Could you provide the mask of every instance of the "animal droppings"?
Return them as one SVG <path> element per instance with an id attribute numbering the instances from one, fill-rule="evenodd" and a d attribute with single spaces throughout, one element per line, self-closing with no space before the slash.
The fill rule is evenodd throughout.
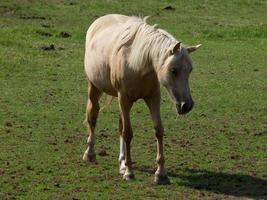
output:
<path id="1" fill-rule="evenodd" d="M 60 32 L 59 37 L 66 38 L 71 37 L 71 35 L 69 33 L 65 32 Z"/>
<path id="2" fill-rule="evenodd" d="M 107 150 L 101 150 L 98 155 L 101 156 L 108 156 L 107 152 L 105 151 Z"/>
<path id="3" fill-rule="evenodd" d="M 51 44 L 43 46 L 40 48 L 47 51 L 54 50 L 55 50 L 55 48 L 54 44 Z"/>
<path id="4" fill-rule="evenodd" d="M 172 11 L 176 9 L 172 6 L 170 5 L 165 7 L 162 9 Z"/>

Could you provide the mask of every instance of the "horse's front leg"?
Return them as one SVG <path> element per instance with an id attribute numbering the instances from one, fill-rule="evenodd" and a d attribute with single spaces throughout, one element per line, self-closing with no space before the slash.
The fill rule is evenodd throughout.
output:
<path id="1" fill-rule="evenodd" d="M 119 126 L 120 142 L 120 147 L 119 162 L 120 166 L 119 169 L 119 173 L 123 175 L 124 174 L 126 169 L 125 162 L 125 150 L 126 152 L 125 148 L 126 149 L 124 140 L 122 136 L 122 120 L 120 115 L 119 120 Z"/>
<path id="2" fill-rule="evenodd" d="M 130 110 L 133 104 L 132 102 L 128 100 L 126 96 L 120 93 L 119 92 L 118 96 L 120 111 L 122 126 L 122 128 L 121 135 L 125 143 L 126 154 L 125 155 L 125 171 L 123 177 L 126 181 L 132 180 L 134 179 L 134 175 L 132 167 L 132 163 L 130 149 L 130 145 L 133 135 L 130 119 Z"/>
<path id="3" fill-rule="evenodd" d="M 158 90 L 154 95 L 144 100 L 149 108 L 153 122 L 155 130 L 155 134 L 157 139 L 157 159 L 156 157 L 157 165 L 157 170 L 155 173 L 155 179 L 154 179 L 157 184 L 162 184 L 162 185 L 170 183 L 166 170 L 164 166 L 165 161 L 163 151 L 163 141 L 164 129 L 162 125 L 160 114 L 160 91 Z"/>

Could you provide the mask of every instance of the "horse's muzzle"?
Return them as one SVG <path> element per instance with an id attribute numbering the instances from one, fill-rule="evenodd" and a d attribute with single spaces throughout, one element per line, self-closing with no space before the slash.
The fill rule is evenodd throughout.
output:
<path id="1" fill-rule="evenodd" d="M 194 105 L 194 103 L 191 99 L 191 101 L 185 102 L 180 102 L 176 104 L 176 108 L 179 115 L 182 115 L 187 113 L 191 111 Z"/>

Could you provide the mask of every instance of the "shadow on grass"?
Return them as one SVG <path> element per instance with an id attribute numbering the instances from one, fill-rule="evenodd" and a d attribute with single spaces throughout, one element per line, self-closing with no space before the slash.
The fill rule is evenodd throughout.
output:
<path id="1" fill-rule="evenodd" d="M 249 197 L 259 199 L 267 199 L 267 180 L 262 179 L 254 177 L 248 175 L 238 174 L 234 174 L 219 172 L 214 172 L 206 170 L 198 169 L 190 169 L 186 168 L 181 170 L 180 172 L 169 171 L 168 174 L 171 177 L 175 177 L 180 179 L 179 184 L 185 186 L 197 189 L 198 190 L 202 190 L 211 191 L 215 193 L 240 197 Z M 155 170 L 147 169 L 149 168 L 144 169 L 143 167 L 136 170 L 153 174 Z"/>

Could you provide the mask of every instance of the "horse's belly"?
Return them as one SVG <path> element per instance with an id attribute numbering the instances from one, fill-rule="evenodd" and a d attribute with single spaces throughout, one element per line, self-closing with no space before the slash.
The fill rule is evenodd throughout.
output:
<path id="1" fill-rule="evenodd" d="M 108 67 L 109 66 L 103 66 L 99 67 L 94 65 L 90 65 L 92 66 L 87 66 L 85 69 L 88 80 L 97 88 L 101 91 L 108 94 L 113 96 L 117 96 L 117 92 L 115 89 L 112 85 L 110 79 L 110 71 Z"/>

